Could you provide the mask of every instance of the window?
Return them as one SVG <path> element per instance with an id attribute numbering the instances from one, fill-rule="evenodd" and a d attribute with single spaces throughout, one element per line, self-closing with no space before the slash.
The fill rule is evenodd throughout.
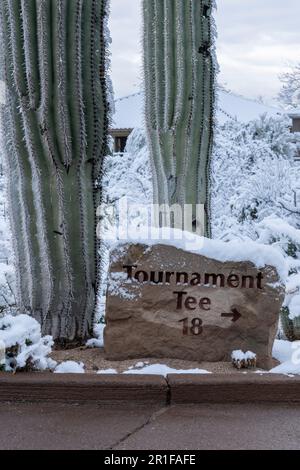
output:
<path id="1" fill-rule="evenodd" d="M 124 153 L 127 142 L 128 137 L 126 136 L 115 136 L 115 140 L 114 149 L 115 153 Z"/>

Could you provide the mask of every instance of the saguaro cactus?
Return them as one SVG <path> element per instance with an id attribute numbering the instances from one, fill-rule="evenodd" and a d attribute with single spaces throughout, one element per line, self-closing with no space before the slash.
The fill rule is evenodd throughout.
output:
<path id="1" fill-rule="evenodd" d="M 52 334 L 56 340 L 82 341 L 91 333 L 98 278 L 96 226 L 96 207 L 101 197 L 98 180 L 107 144 L 108 108 L 106 78 L 106 20 L 108 13 L 108 0 L 1 0 L 0 4 L 2 59 L 0 79 L 6 83 L 6 104 L 2 110 L 3 132 L 6 143 L 6 159 L 9 187 L 10 214 L 15 252 L 19 306 L 28 312 L 41 322 L 43 333 Z"/>
<path id="2" fill-rule="evenodd" d="M 153 171 L 155 203 L 162 204 L 180 204 L 183 208 L 184 204 L 204 204 L 206 213 L 205 228 L 206 235 L 210 235 L 208 187 L 209 183 L 209 165 L 212 145 L 215 71 L 213 53 L 213 30 L 212 16 L 213 0 L 143 0 L 144 22 L 144 63 L 146 120 Z"/>

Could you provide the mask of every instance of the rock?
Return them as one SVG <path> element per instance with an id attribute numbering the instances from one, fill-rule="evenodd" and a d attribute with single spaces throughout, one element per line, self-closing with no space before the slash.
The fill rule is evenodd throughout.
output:
<path id="1" fill-rule="evenodd" d="M 259 270 L 252 262 L 222 262 L 162 244 L 151 246 L 140 244 L 127 244 L 117 248 L 111 253 L 108 286 L 106 317 L 107 325 L 104 332 L 104 341 L 106 357 L 112 360 L 151 357 L 213 362 L 230 361 L 233 350 L 253 351 L 257 356 L 258 367 L 265 368 L 272 368 L 272 349 L 277 329 L 280 310 L 285 292 L 275 268 L 269 265 Z"/>

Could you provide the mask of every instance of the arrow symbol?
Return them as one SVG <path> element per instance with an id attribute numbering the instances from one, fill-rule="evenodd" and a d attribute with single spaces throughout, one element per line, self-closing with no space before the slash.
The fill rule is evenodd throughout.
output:
<path id="1" fill-rule="evenodd" d="M 231 318 L 232 316 L 232 322 L 234 322 L 238 321 L 241 317 L 242 316 L 236 308 L 233 308 L 231 313 L 222 313 L 221 316 L 225 318 Z"/>

